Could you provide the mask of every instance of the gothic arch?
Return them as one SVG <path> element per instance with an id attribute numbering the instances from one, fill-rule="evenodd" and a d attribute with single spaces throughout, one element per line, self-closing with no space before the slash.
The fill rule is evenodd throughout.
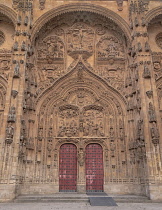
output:
<path id="1" fill-rule="evenodd" d="M 83 61 L 79 62 L 74 66 L 72 70 L 62 77 L 54 82 L 53 85 L 44 90 L 40 95 L 38 95 L 36 102 L 37 109 L 40 109 L 40 107 L 42 103 L 42 98 L 47 104 L 47 100 L 49 101 L 50 98 L 53 98 L 53 95 L 51 95 L 52 90 L 55 90 L 54 93 L 56 96 L 56 98 L 58 94 L 56 91 L 57 90 L 61 91 L 59 95 L 64 96 L 62 95 L 67 93 L 65 92 L 69 92 L 72 87 L 72 85 L 69 85 L 69 80 L 74 73 L 76 72 L 78 67 L 77 68 L 78 63 L 82 63 L 80 64 L 83 65 L 84 69 L 85 72 L 89 74 L 92 79 L 93 77 L 93 82 L 94 82 L 91 86 L 91 90 L 94 90 L 93 92 L 95 93 L 98 98 L 100 97 L 101 93 L 97 87 L 97 89 L 92 85 L 97 84 L 99 88 L 99 86 L 102 85 L 103 90 L 105 90 L 102 94 L 104 93 L 106 97 L 111 93 L 111 98 L 114 97 L 119 99 L 122 106 L 123 110 L 126 109 L 126 101 L 124 97 L 115 89 L 107 84 L 107 82 L 102 79 L 102 78 L 95 74 L 91 71 L 91 67 L 87 66 Z M 60 90 L 63 89 L 62 86 L 66 86 L 64 87 L 70 86 L 64 91 Z M 77 83 L 75 83 L 74 86 L 75 87 Z M 80 85 L 79 82 L 78 84 Z M 90 82 L 92 83 L 92 81 Z M 86 86 L 86 83 L 85 84 Z M 96 92 L 95 90 L 96 89 Z M 110 98 L 110 95 L 109 96 Z"/>
<path id="2" fill-rule="evenodd" d="M 157 7 L 147 12 L 146 17 L 146 23 L 147 25 L 155 18 L 161 14 L 162 14 L 162 7 L 160 6 L 158 7 Z"/>
<path id="3" fill-rule="evenodd" d="M 77 3 L 75 4 L 70 4 L 62 6 L 60 6 L 51 10 L 47 12 L 37 19 L 33 26 L 31 39 L 33 43 L 35 39 L 40 30 L 47 22 L 53 18 L 58 16 L 62 14 L 65 14 L 71 12 L 75 12 L 86 11 L 91 13 L 95 13 L 100 15 L 111 20 L 117 24 L 122 30 L 129 44 L 131 39 L 131 34 L 129 26 L 124 19 L 114 12 L 110 10 L 97 5 L 86 3 Z"/>
<path id="4" fill-rule="evenodd" d="M 0 13 L 1 13 L 6 16 L 13 22 L 14 26 L 16 26 L 16 22 L 17 14 L 14 12 L 16 11 L 14 11 L 10 8 L 4 5 L 0 4 Z"/>
<path id="5" fill-rule="evenodd" d="M 55 137 L 57 141 L 54 148 L 56 154 L 58 153 L 58 149 L 62 144 L 67 143 L 71 143 L 75 144 L 78 148 L 81 144 L 84 149 L 87 145 L 91 143 L 99 143 L 105 151 L 108 151 L 107 143 L 105 142 L 104 135 L 109 136 L 109 131 L 106 131 L 106 128 L 102 129 L 108 134 L 94 134 L 97 136 L 92 139 L 87 139 L 86 134 L 87 133 L 83 134 L 83 142 L 81 143 L 78 135 L 75 132 L 73 136 L 66 134 L 62 134 L 60 129 L 63 122 L 60 116 L 64 115 L 64 111 L 68 110 L 72 110 L 72 115 L 78 116 L 81 113 L 91 112 L 93 110 L 101 113 L 101 118 L 104 117 L 105 119 L 104 121 L 100 121 L 103 127 L 103 123 L 106 120 L 109 120 L 109 128 L 112 133 L 110 138 L 113 138 L 114 132 L 119 136 L 124 134 L 119 133 L 123 131 L 123 129 L 127 127 L 125 119 L 126 105 L 125 101 L 119 93 L 115 90 L 107 85 L 105 81 L 91 72 L 81 61 L 74 68 L 74 69 L 62 78 L 57 81 L 53 86 L 44 91 L 37 102 L 36 108 L 37 107 L 36 111 L 38 118 L 37 123 L 38 135 L 39 139 L 39 130 L 44 140 L 52 138 L 52 137 L 55 132 Z M 79 96 L 84 97 L 82 94 L 87 93 L 89 101 L 88 104 L 75 104 L 69 102 L 72 101 L 76 101 L 76 98 L 70 97 L 76 94 L 76 96 L 79 91 Z M 82 78 L 80 78 L 80 83 L 78 80 L 78 67 L 83 66 L 82 74 Z M 74 120 L 69 122 L 66 121 L 65 124 L 74 122 L 80 119 L 74 117 Z M 79 126 L 79 121 L 71 127 Z M 58 124 L 59 120 L 60 121 L 59 125 L 56 125 L 56 120 Z M 116 124 L 113 129 L 113 123 Z M 64 135 L 64 138 L 60 138 Z M 108 115 L 110 117 L 105 117 Z"/>

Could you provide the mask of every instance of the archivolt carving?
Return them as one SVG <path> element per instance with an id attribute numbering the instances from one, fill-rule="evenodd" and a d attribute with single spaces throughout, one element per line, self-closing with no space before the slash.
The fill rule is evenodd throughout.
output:
<path id="1" fill-rule="evenodd" d="M 157 7 L 147 12 L 146 15 L 145 21 L 147 25 L 155 18 L 160 15 L 162 14 L 162 7 L 160 6 L 158 7 Z"/>
<path id="2" fill-rule="evenodd" d="M 16 21 L 17 15 L 12 9 L 8 7 L 3 4 L 0 4 L 0 13 L 1 13 L 7 16 L 12 22 L 16 27 Z"/>
<path id="3" fill-rule="evenodd" d="M 85 60 L 85 64 L 89 70 L 94 72 L 107 81 L 109 85 L 116 89 L 124 95 L 124 78 L 125 66 L 126 64 L 124 55 L 125 47 L 125 41 L 120 34 L 120 30 L 116 24 L 113 21 L 104 19 L 100 15 L 96 15 L 92 13 L 88 14 L 87 12 L 79 12 L 77 13 L 69 13 L 59 16 L 59 21 L 60 23 L 58 27 L 57 18 L 51 20 L 44 25 L 41 29 L 37 38 L 36 44 L 37 48 L 37 70 L 38 86 L 37 93 L 43 91 L 46 87 L 44 86 L 52 86 L 52 82 L 53 83 L 67 73 L 67 72 L 72 70 L 77 65 L 79 65 L 78 60 L 81 56 Z M 92 56 L 95 60 L 91 67 L 87 60 L 87 59 Z M 78 72 L 78 80 L 82 81 L 81 80 L 82 74 L 82 66 Z M 68 68 L 66 66 L 71 60 L 66 55 L 70 55 L 74 60 Z"/>
<path id="4" fill-rule="evenodd" d="M 92 4 L 84 3 L 79 3 L 75 4 L 70 4 L 62 6 L 55 8 L 41 16 L 35 23 L 33 27 L 32 34 L 32 40 L 35 41 L 35 37 L 37 36 L 37 31 L 41 31 L 39 30 L 50 20 L 55 17 L 57 17 L 61 14 L 66 14 L 70 12 L 86 11 L 97 14 L 102 15 L 103 18 L 102 19 L 108 18 L 110 20 L 114 21 L 117 25 L 121 27 L 121 29 L 125 35 L 127 39 L 127 40 L 129 43 L 131 39 L 131 35 L 130 30 L 128 25 L 122 18 L 112 11 L 104 8 L 100 6 Z"/>

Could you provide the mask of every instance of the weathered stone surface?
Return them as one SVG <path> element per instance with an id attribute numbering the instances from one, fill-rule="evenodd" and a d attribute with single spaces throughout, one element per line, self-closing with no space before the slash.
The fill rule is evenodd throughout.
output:
<path id="1" fill-rule="evenodd" d="M 44 194 L 59 192 L 60 158 L 59 153 L 61 145 L 68 143 L 76 145 L 77 149 L 77 178 L 76 189 L 82 193 L 86 191 L 86 147 L 90 144 L 98 144 L 102 146 L 103 156 L 103 189 L 109 193 L 146 195 L 153 200 L 162 200 L 162 171 L 161 167 L 162 153 L 162 131 L 161 127 L 162 113 L 162 27 L 161 23 L 162 13 L 162 1 L 129 0 L 95 1 L 77 1 L 9 0 L 1 2 L 0 7 L 0 169 L 0 201 L 7 201 L 22 193 L 27 194 L 39 193 Z"/>

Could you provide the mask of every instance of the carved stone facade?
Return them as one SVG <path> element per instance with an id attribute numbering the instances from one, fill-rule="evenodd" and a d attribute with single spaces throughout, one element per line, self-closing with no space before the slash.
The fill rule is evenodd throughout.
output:
<path id="1" fill-rule="evenodd" d="M 88 145 L 99 145 L 103 171 L 103 190 L 108 193 L 145 195 L 154 200 L 162 200 L 162 170 L 161 166 L 162 156 L 162 31 L 161 19 L 162 15 L 162 1 L 154 0 L 147 1 L 143 0 L 131 0 L 93 1 L 84 3 L 79 1 L 61 1 L 57 7 L 56 1 L 34 0 L 8 0 L 8 6 L 0 4 L 0 169 L 0 201 L 8 201 L 20 194 L 32 194 L 36 193 L 47 194 L 59 192 L 60 178 L 60 149 L 62 145 L 71 144 L 75 145 L 77 165 L 77 175 L 76 188 L 78 192 L 86 192 L 87 163 L 88 159 L 87 150 Z"/>

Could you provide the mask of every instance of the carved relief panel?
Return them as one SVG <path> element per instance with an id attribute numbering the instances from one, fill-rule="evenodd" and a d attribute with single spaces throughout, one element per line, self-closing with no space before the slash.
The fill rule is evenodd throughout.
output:
<path id="1" fill-rule="evenodd" d="M 37 52 L 37 59 L 38 57 L 37 63 L 37 67 L 39 70 L 38 74 L 39 76 L 39 80 L 43 81 L 46 80 L 50 79 L 54 80 L 62 76 L 64 72 L 64 67 L 65 49 L 64 44 L 60 37 L 56 36 L 48 36 L 50 37 L 46 37 L 41 43 L 40 41 Z"/>
<path id="2" fill-rule="evenodd" d="M 123 40 L 121 35 L 122 33 L 118 26 L 110 20 L 104 19 L 100 15 L 90 14 L 86 12 L 80 12 L 76 13 L 72 13 L 63 15 L 58 17 L 59 21 L 59 27 L 56 19 L 49 21 L 41 30 L 38 38 L 36 43 L 37 49 L 37 64 L 38 88 L 52 85 L 54 81 L 62 76 L 71 70 L 71 65 L 75 65 L 76 60 L 80 57 L 84 58 L 89 66 L 93 67 L 91 70 L 96 74 L 105 79 L 109 85 L 113 87 L 119 91 L 123 94 L 125 94 L 124 89 L 124 84 L 125 68 L 126 64 L 125 59 L 125 41 Z"/>
<path id="3" fill-rule="evenodd" d="M 67 37 L 67 51 L 69 55 L 75 58 L 79 55 L 77 54 L 84 54 L 84 56 L 88 57 L 92 55 L 93 54 L 94 42 L 94 30 L 91 28 L 86 24 L 82 22 L 79 22 L 75 24 L 70 28 L 66 31 Z"/>
<path id="4" fill-rule="evenodd" d="M 0 51 L 0 76 L 1 76 L 7 81 L 9 76 L 9 72 L 11 67 L 11 52 L 12 51 L 3 49 L 1 50 Z"/>

